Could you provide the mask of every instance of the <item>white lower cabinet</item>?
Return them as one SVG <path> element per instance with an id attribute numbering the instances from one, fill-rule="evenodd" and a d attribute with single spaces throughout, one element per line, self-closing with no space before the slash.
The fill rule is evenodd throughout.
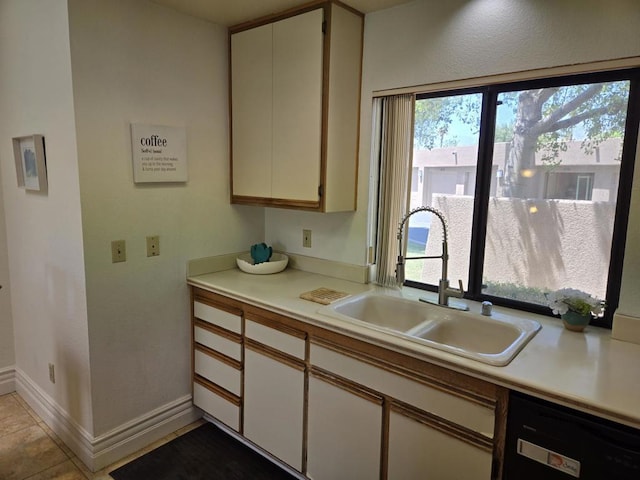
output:
<path id="1" fill-rule="evenodd" d="M 226 424 L 269 453 L 313 480 L 463 480 L 491 480 L 501 478 L 507 392 L 504 388 L 436 365 L 354 339 L 231 299 L 195 289 L 193 358 L 194 404 Z"/>
<path id="2" fill-rule="evenodd" d="M 313 375 L 309 375 L 307 476 L 314 480 L 363 480 L 380 478 L 382 425 L 382 399 L 353 389 L 348 386 L 332 383 L 329 378 Z"/>
<path id="3" fill-rule="evenodd" d="M 417 480 L 431 479 L 446 480 L 487 480 L 491 479 L 492 453 L 477 446 L 470 444 L 407 415 L 391 410 L 389 426 L 388 479 Z"/>
<path id="4" fill-rule="evenodd" d="M 431 385 L 428 380 L 420 381 L 394 371 L 394 367 L 372 359 L 358 359 L 338 346 L 331 347 L 311 343 L 310 357 L 313 366 L 341 377 L 348 383 L 361 386 L 384 399 L 389 414 L 384 416 L 389 439 L 382 449 L 387 476 L 389 480 L 435 479 L 440 480 L 491 480 L 492 466 L 492 441 L 495 418 L 491 402 L 471 401 L 468 395 L 452 385 L 434 379 Z M 349 404 L 348 412 L 338 412 L 337 421 L 346 423 L 345 433 L 338 426 L 334 438 L 326 443 L 334 446 L 339 453 L 332 453 L 334 460 L 327 468 L 338 468 L 331 475 L 315 478 L 312 469 L 312 421 L 313 397 L 310 382 L 309 413 L 309 472 L 315 480 L 335 478 L 374 478 L 369 471 L 360 475 L 342 476 L 339 466 L 335 465 L 335 456 L 359 460 L 360 448 L 375 439 L 379 440 L 382 434 L 375 434 L 370 428 L 379 428 L 381 417 L 364 419 L 358 408 L 364 409 L 365 400 L 354 401 L 348 394 L 334 395 L 333 406 L 324 408 L 338 410 Z M 358 468 L 366 468 L 363 458 Z M 339 435 L 347 435 L 344 441 Z M 373 461 L 376 467 L 381 463 Z M 328 454 L 326 461 L 333 457 Z"/>
<path id="5" fill-rule="evenodd" d="M 297 470 L 302 471 L 303 445 L 304 395 L 304 368 L 292 365 L 249 348 L 245 348 L 244 436 Z"/>

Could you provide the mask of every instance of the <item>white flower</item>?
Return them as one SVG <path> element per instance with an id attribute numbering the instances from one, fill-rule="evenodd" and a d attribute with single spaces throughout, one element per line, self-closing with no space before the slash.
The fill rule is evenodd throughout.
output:
<path id="1" fill-rule="evenodd" d="M 564 314 L 568 311 L 573 311 L 585 315 L 590 313 L 596 315 L 600 314 L 602 310 L 602 301 L 582 291 L 571 288 L 565 288 L 547 294 L 548 305 L 552 310 L 554 314 Z"/>

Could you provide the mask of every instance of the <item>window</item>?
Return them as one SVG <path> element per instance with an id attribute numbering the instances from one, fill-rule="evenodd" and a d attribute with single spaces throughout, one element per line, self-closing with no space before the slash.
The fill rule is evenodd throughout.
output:
<path id="1" fill-rule="evenodd" d="M 545 293 L 564 287 L 579 288 L 606 301 L 607 307 L 600 323 L 609 327 L 618 301 L 640 111 L 640 71 L 636 69 L 505 84 L 416 96 L 412 185 L 408 199 L 411 209 L 426 204 L 443 212 L 449 231 L 449 279 L 454 285 L 461 278 L 467 291 L 467 297 L 545 314 L 551 313 L 547 307 Z M 439 255 L 442 239 L 438 222 L 431 222 L 431 214 L 423 212 L 411 217 L 408 228 L 407 257 Z M 436 291 L 441 272 L 439 262 L 431 260 L 408 260 L 406 264 L 406 285 Z"/>
<path id="2" fill-rule="evenodd" d="M 584 200 L 592 200 L 593 183 L 594 173 L 551 172 L 547 174 L 547 181 L 544 199 Z"/>

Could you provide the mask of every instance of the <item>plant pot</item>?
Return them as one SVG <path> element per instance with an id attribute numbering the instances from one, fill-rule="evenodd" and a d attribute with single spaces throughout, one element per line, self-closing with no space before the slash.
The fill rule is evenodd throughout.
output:
<path id="1" fill-rule="evenodd" d="M 591 314 L 584 315 L 573 311 L 569 311 L 561 315 L 565 328 L 571 331 L 582 332 L 589 323 L 591 319 Z"/>

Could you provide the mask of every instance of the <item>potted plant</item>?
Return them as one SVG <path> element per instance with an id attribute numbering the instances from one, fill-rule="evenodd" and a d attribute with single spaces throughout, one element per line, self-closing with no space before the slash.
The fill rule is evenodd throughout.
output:
<path id="1" fill-rule="evenodd" d="M 583 331 L 586 325 L 588 325 L 593 315 L 599 315 L 602 311 L 603 305 L 603 301 L 582 291 L 571 288 L 565 288 L 547 294 L 548 305 L 552 310 L 554 314 L 560 314 L 566 329 L 573 331 Z"/>

